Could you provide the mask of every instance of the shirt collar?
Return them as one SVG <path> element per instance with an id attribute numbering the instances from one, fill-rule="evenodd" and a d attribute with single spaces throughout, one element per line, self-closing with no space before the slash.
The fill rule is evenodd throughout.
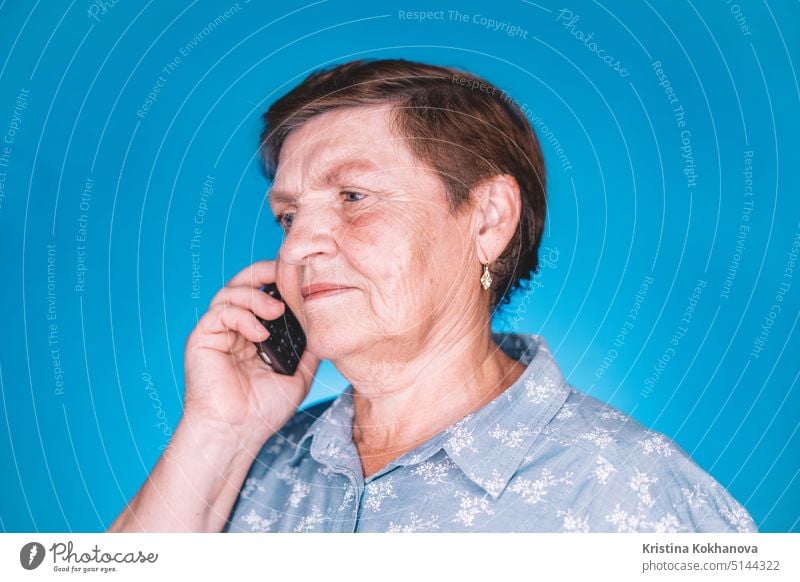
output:
<path id="1" fill-rule="evenodd" d="M 398 465 L 419 463 L 442 448 L 469 478 L 494 498 L 499 496 L 522 463 L 538 436 L 561 407 L 568 396 L 569 388 L 544 338 L 537 334 L 493 333 L 493 339 L 508 356 L 516 359 L 527 366 L 525 371 L 508 389 L 484 406 L 466 416 L 413 450 L 393 462 Z M 317 461 L 334 460 L 360 468 L 360 460 L 356 458 L 341 459 L 344 454 L 350 457 L 358 456 L 352 444 L 352 384 L 343 391 L 311 425 L 301 438 L 291 462 L 295 462 L 304 451 L 309 451 Z M 311 446 L 307 448 L 307 440 L 312 439 Z"/>

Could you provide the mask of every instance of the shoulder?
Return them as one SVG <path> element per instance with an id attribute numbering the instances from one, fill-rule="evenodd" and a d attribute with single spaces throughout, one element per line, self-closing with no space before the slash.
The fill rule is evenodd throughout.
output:
<path id="1" fill-rule="evenodd" d="M 663 434 L 645 427 L 631 416 L 600 400 L 569 386 L 569 392 L 562 406 L 543 431 L 547 440 L 565 446 L 576 446 L 590 453 L 601 453 L 618 461 L 629 460 L 633 457 L 658 458 L 665 459 L 681 452 L 675 443 Z"/>
<path id="2" fill-rule="evenodd" d="M 304 434 L 315 420 L 319 418 L 331 405 L 336 399 L 336 397 L 332 397 L 300 409 L 294 415 L 279 432 L 289 435 L 298 433 Z"/>
<path id="3" fill-rule="evenodd" d="M 335 397 L 308 406 L 297 411 L 284 426 L 264 443 L 256 459 L 264 465 L 274 461 L 281 456 L 291 456 L 296 452 L 296 447 L 311 426 L 330 406 L 334 402 Z"/>
<path id="4" fill-rule="evenodd" d="M 238 496 L 222 531 L 226 533 L 233 531 L 249 531 L 242 524 L 234 523 L 237 519 L 241 519 L 252 528 L 251 531 L 269 531 L 269 524 L 258 513 L 268 506 L 270 497 L 287 478 L 294 479 L 288 463 L 298 451 L 298 445 L 312 424 L 331 405 L 335 397 L 304 408 L 296 412 L 285 425 L 265 442 L 256 456 L 246 475 Z"/>
<path id="5" fill-rule="evenodd" d="M 242 492 L 246 496 L 253 492 L 256 487 L 270 475 L 274 475 L 281 472 L 285 466 L 297 453 L 303 437 L 316 419 L 320 417 L 336 398 L 333 398 L 298 410 L 282 428 L 266 440 L 255 457 L 246 477 Z"/>
<path id="6" fill-rule="evenodd" d="M 657 431 L 647 428 L 630 416 L 615 408 L 570 386 L 570 392 L 562 407 L 543 431 L 543 442 L 551 459 L 568 475 L 571 486 L 564 489 L 564 501 L 570 510 L 567 514 L 573 519 L 580 517 L 589 529 L 600 531 L 694 531 L 717 532 L 727 531 L 754 532 L 756 527 L 748 513 L 714 478 L 695 463 L 672 439 Z M 529 470 L 537 464 L 532 462 Z"/>

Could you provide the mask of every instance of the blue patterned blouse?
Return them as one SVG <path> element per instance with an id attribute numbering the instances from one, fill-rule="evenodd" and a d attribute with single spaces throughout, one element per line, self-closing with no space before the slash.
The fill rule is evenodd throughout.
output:
<path id="1" fill-rule="evenodd" d="M 301 411 L 265 443 L 251 467 L 223 532 L 757 532 L 751 516 L 719 483 L 692 461 L 683 450 L 662 434 L 646 428 L 618 410 L 574 389 L 563 377 L 544 339 L 539 335 L 492 334 L 505 353 L 527 365 L 526 371 L 504 393 L 365 479 L 357 450 L 352 440 L 352 384 L 337 397 Z"/>

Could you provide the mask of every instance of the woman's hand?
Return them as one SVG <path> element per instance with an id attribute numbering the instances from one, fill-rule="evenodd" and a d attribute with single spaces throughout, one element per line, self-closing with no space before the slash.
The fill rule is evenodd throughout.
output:
<path id="1" fill-rule="evenodd" d="M 220 430 L 230 429 L 250 442 L 254 440 L 263 442 L 282 427 L 295 413 L 307 395 L 321 361 L 306 348 L 294 376 L 281 375 L 275 372 L 260 358 L 253 343 L 267 338 L 269 334 L 253 313 L 266 320 L 276 319 L 283 314 L 284 304 L 260 290 L 263 285 L 275 281 L 275 261 L 260 261 L 236 274 L 214 297 L 209 308 L 187 339 L 184 358 L 186 383 L 184 403 L 184 419 Z"/>
<path id="2" fill-rule="evenodd" d="M 214 298 L 209 309 L 187 339 L 185 353 L 186 389 L 183 415 L 166 450 L 139 491 L 106 531 L 113 532 L 147 531 L 152 532 L 217 532 L 222 531 L 253 460 L 263 444 L 291 418 L 307 395 L 319 365 L 319 359 L 306 349 L 295 374 L 291 377 L 274 373 L 257 354 L 253 341 L 262 341 L 270 334 L 256 318 L 254 312 L 267 321 L 283 314 L 284 305 L 260 290 L 262 284 L 275 281 L 275 262 L 266 261 L 256 263 L 240 272 Z"/>

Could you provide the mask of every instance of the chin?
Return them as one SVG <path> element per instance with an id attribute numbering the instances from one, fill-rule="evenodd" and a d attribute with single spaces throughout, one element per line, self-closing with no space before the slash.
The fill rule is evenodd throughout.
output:
<path id="1" fill-rule="evenodd" d="M 352 326 L 345 323 L 337 323 L 335 327 L 331 327 L 319 325 L 315 325 L 307 334 L 307 348 L 320 359 L 334 360 L 356 349 L 360 342 L 357 336 L 360 335 Z"/>
<path id="2" fill-rule="evenodd" d="M 302 312 L 302 319 L 307 338 L 307 348 L 317 356 L 323 359 L 334 360 L 339 357 L 362 349 L 375 339 L 374 334 L 370 333 L 368 314 L 364 312 L 361 305 L 353 305 L 345 301 L 327 304 L 323 302 L 310 305 Z"/>

